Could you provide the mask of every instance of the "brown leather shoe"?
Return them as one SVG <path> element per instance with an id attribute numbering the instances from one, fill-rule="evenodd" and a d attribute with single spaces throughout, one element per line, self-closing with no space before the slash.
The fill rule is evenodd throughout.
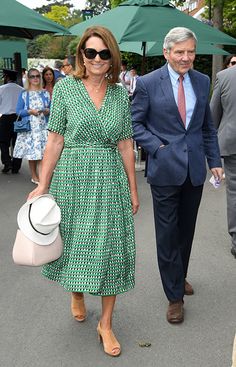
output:
<path id="1" fill-rule="evenodd" d="M 180 323 L 184 321 L 184 314 L 183 301 L 181 300 L 182 301 L 170 302 L 169 304 L 167 312 L 167 320 L 168 322 L 173 324 Z"/>
<path id="2" fill-rule="evenodd" d="M 185 280 L 185 285 L 184 294 L 187 295 L 193 295 L 194 293 L 194 292 L 193 288 L 191 284 L 186 281 L 188 280 Z"/>
<path id="3" fill-rule="evenodd" d="M 234 246 L 232 246 L 231 250 L 231 254 L 236 258 L 236 247 Z"/>

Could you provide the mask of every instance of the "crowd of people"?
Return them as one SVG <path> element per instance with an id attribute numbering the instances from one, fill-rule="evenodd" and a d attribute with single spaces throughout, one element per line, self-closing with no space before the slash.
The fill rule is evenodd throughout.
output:
<path id="1" fill-rule="evenodd" d="M 75 66 L 75 56 L 68 56 L 62 61 L 56 60 L 54 64 L 54 68 L 46 65 L 41 72 L 36 68 L 26 69 L 22 67 L 22 83 L 18 84 L 16 71 L 8 69 L 3 69 L 3 84 L 0 88 L 0 142 L 1 160 L 3 165 L 2 172 L 5 174 L 10 172 L 15 174 L 19 172 L 22 163 L 22 159 L 28 159 L 31 176 L 31 182 L 35 184 L 39 184 L 39 178 L 40 164 L 43 157 L 48 135 L 48 122 L 53 90 L 56 82 L 65 77 L 73 73 Z M 27 132 L 20 132 L 16 133 L 14 130 L 14 122 L 18 119 L 24 118 L 28 116 L 30 122 L 31 130 Z"/>
<path id="2" fill-rule="evenodd" d="M 16 114 L 22 118 L 28 117 L 31 127 L 30 131 L 18 132 L 15 145 L 13 152 L 13 158 L 28 159 L 32 183 L 37 184 L 39 183 L 40 167 L 46 145 L 48 132 L 48 120 L 50 109 L 50 95 L 48 91 L 42 88 L 42 79 L 40 73 L 37 69 L 32 68 L 28 71 L 27 78 L 27 87 L 22 91 L 18 97 L 18 100 L 16 108 Z M 43 76 L 48 74 L 47 70 L 45 75 L 43 70 Z"/>
<path id="3" fill-rule="evenodd" d="M 128 71 L 127 61 L 121 61 L 117 42 L 109 30 L 98 25 L 87 29 L 78 43 L 76 59 L 68 57 L 62 62 L 56 61 L 54 70 L 47 66 L 41 74 L 35 67 L 28 71 L 24 90 L 16 85 L 13 74 L 0 89 L 0 146 L 2 155 L 3 173 L 18 171 L 23 157 L 29 161 L 32 182 L 37 185 L 27 198 L 31 199 L 51 192 L 61 210 L 60 230 L 65 249 L 59 259 L 43 266 L 42 273 L 46 278 L 57 282 L 71 293 L 71 311 L 75 321 L 82 322 L 87 318 L 85 294 L 101 296 L 102 309 L 97 329 L 98 335 L 103 344 L 104 352 L 111 356 L 120 356 L 121 346 L 112 330 L 112 319 L 117 295 L 133 288 L 135 283 L 135 240 L 133 216 L 140 209 L 135 174 L 133 138 L 147 153 L 146 171 L 153 201 L 158 264 L 164 292 L 168 301 L 166 319 L 171 324 L 184 322 L 184 297 L 194 295 L 194 289 L 188 280 L 188 269 L 197 216 L 207 171 L 206 160 L 215 180 L 220 183 L 223 173 L 221 159 L 223 155 L 226 175 L 229 234 L 232 238 L 232 253 L 236 258 L 235 189 L 235 146 L 234 100 L 236 67 L 228 68 L 218 74 L 210 107 L 209 103 L 210 81 L 208 76 L 193 69 L 197 39 L 191 30 L 181 27 L 171 29 L 164 39 L 163 52 L 167 64 L 145 76 L 138 76 L 137 66 L 133 65 Z M 30 118 L 31 131 L 14 134 L 13 124 L 17 115 Z M 5 109 L 4 97 L 13 102 L 10 109 Z M 11 139 L 14 147 L 12 160 L 9 154 Z M 5 124 L 9 126 L 9 133 L 3 133 Z M 5 70 L 4 75 L 9 77 L 9 72 Z M 14 93 L 6 87 L 14 88 Z"/>
<path id="4" fill-rule="evenodd" d="M 130 97 L 130 100 L 132 100 L 132 98 L 136 85 L 137 77 L 138 79 L 137 67 L 136 65 L 132 65 L 128 71 L 127 65 L 128 67 L 128 63 L 124 60 L 122 60 L 121 63 L 121 71 L 119 75 L 119 80 L 122 85 L 126 88 Z"/>

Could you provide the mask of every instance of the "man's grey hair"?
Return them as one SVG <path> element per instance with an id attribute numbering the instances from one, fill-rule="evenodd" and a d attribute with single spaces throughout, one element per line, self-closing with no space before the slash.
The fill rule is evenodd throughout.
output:
<path id="1" fill-rule="evenodd" d="M 68 59 L 68 63 L 73 67 L 73 70 L 75 68 L 75 64 L 76 60 L 75 61 L 75 56 L 71 55 L 70 55 L 66 58 Z"/>
<path id="2" fill-rule="evenodd" d="M 61 60 L 55 60 L 54 64 L 54 68 L 59 69 L 62 67 L 63 63 Z"/>
<path id="3" fill-rule="evenodd" d="M 197 42 L 197 38 L 194 32 L 187 28 L 183 27 L 174 27 L 176 28 L 172 28 L 165 37 L 163 45 L 163 48 L 167 50 L 168 53 L 174 45 L 175 44 L 177 43 L 186 41 L 190 39 L 194 39 L 195 41 L 195 45 Z"/>

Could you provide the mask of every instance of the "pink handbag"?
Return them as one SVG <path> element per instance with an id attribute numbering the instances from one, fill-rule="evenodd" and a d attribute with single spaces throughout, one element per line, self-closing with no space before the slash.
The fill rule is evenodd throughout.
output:
<path id="1" fill-rule="evenodd" d="M 28 239 L 18 228 L 12 254 L 14 263 L 19 265 L 38 266 L 54 261 L 60 257 L 63 251 L 63 246 L 61 236 L 59 231 L 55 240 L 51 244 L 47 245 L 39 245 Z"/>

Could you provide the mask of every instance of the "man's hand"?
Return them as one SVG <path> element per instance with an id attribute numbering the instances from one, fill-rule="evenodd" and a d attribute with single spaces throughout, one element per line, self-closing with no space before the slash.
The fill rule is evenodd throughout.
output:
<path id="1" fill-rule="evenodd" d="M 217 168 L 212 168 L 211 171 L 215 179 L 216 180 L 220 182 L 222 180 L 223 174 L 223 169 L 220 167 L 215 167 Z"/>

